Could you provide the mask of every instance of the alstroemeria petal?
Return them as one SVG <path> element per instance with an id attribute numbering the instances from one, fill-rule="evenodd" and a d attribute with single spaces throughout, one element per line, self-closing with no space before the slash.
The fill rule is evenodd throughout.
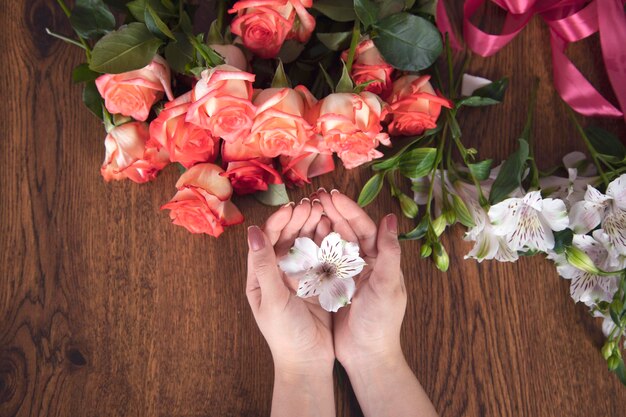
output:
<path id="1" fill-rule="evenodd" d="M 355 282 L 351 277 L 346 279 L 336 279 L 323 283 L 323 287 L 319 297 L 320 304 L 326 311 L 337 312 L 339 308 L 343 307 L 349 304 L 355 291 Z"/>
<path id="2" fill-rule="evenodd" d="M 311 274 L 305 274 L 304 278 L 299 281 L 297 292 L 296 295 L 302 298 L 307 298 L 319 295 L 321 288 L 320 281 L 318 277 Z"/>
<path id="3" fill-rule="evenodd" d="M 548 198 L 542 200 L 542 206 L 541 215 L 545 220 L 553 231 L 561 231 L 569 226 L 569 220 L 565 204 L 562 200 Z"/>
<path id="4" fill-rule="evenodd" d="M 624 174 L 619 177 L 611 182 L 607 188 L 606 194 L 614 199 L 615 206 L 622 210 L 626 210 L 626 174 Z"/>
<path id="5" fill-rule="evenodd" d="M 320 261 L 329 263 L 333 264 L 337 264 L 341 260 L 343 253 L 344 242 L 339 234 L 340 233 L 332 232 L 324 238 L 321 244 L 319 257 Z"/>
<path id="6" fill-rule="evenodd" d="M 319 264 L 318 257 L 318 248 L 314 241 L 309 238 L 302 237 L 296 239 L 293 246 L 289 251 L 279 262 L 279 267 L 288 275 L 298 274 L 310 270 Z"/>
<path id="7" fill-rule="evenodd" d="M 570 224 L 573 231 L 577 234 L 585 234 L 594 229 L 601 222 L 604 211 L 604 207 L 583 200 L 573 204 L 569 212 Z"/>
<path id="8" fill-rule="evenodd" d="M 622 255 L 626 255 L 626 211 L 619 209 L 613 209 L 608 212 L 602 223 L 602 227 L 607 236 L 610 243 L 617 252 Z"/>
<path id="9" fill-rule="evenodd" d="M 358 256 L 351 255 L 347 255 L 342 257 L 338 264 L 336 266 L 336 274 L 338 278 L 343 279 L 353 277 L 359 274 L 363 269 L 366 264 L 364 260 Z"/>
<path id="10" fill-rule="evenodd" d="M 515 198 L 511 198 L 494 205 L 489 210 L 488 215 L 490 220 L 493 225 L 494 233 L 497 235 L 503 236 L 513 232 L 517 229 L 519 216 L 522 203 L 521 199 Z"/>

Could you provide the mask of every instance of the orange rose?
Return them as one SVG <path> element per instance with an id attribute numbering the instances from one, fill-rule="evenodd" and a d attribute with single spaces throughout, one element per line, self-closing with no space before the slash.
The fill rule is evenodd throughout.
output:
<path id="1" fill-rule="evenodd" d="M 195 165 L 181 175 L 176 184 L 178 191 L 170 201 L 161 207 L 162 210 L 171 210 L 169 215 L 174 224 L 184 227 L 192 233 L 204 233 L 217 237 L 224 231 L 224 227 L 242 223 L 244 218 L 237 208 L 230 200 L 233 190 L 228 179 L 220 175 L 223 171 L 220 167 L 209 163 Z"/>
<path id="2" fill-rule="evenodd" d="M 256 55 L 262 58 L 272 58 L 277 56 L 285 40 L 291 38 L 295 38 L 301 42 L 307 42 L 315 27 L 315 19 L 305 9 L 312 7 L 312 0 L 246 0 L 237 2 L 228 13 L 238 13 L 231 25 L 231 32 L 241 37 L 245 46 Z"/>
<path id="3" fill-rule="evenodd" d="M 272 158 L 281 155 L 298 155 L 304 149 L 308 142 L 315 138 L 314 128 L 304 119 L 305 111 L 305 101 L 302 94 L 309 94 L 305 87 L 299 86 L 296 90 L 288 88 L 271 88 L 261 91 L 255 98 L 256 113 L 250 134 L 244 143 L 251 144 L 257 144 L 263 156 Z"/>
<path id="4" fill-rule="evenodd" d="M 343 162 L 345 167 L 350 169 L 383 155 L 376 149 L 380 143 L 390 145 L 389 136 L 383 132 L 380 121 L 385 115 L 384 104 L 377 95 L 367 92 L 363 92 L 359 94 L 345 93 L 337 93 L 331 94 L 322 100 L 319 110 L 319 117 L 317 123 L 317 130 L 322 135 L 324 143 L 331 151 L 336 152 Z"/>
<path id="5" fill-rule="evenodd" d="M 229 179 L 236 193 L 241 195 L 253 193 L 257 191 L 266 191 L 268 188 L 268 184 L 280 184 L 282 181 L 280 174 L 273 168 L 271 159 L 252 159 L 254 160 L 231 162 L 228 164 L 226 172 L 221 174 Z"/>
<path id="6" fill-rule="evenodd" d="M 164 110 L 159 113 L 158 117 L 150 123 L 150 139 L 161 147 L 165 148 L 169 154 L 171 162 L 179 162 L 187 168 L 199 162 L 212 162 L 216 159 L 219 148 L 219 139 L 213 137 L 209 131 L 191 123 L 185 121 L 187 111 L 190 106 L 190 92 L 166 104 Z"/>
<path id="7" fill-rule="evenodd" d="M 209 46 L 215 51 L 223 57 L 226 65 L 230 65 L 243 71 L 246 71 L 248 67 L 248 62 L 242 50 L 237 46 L 233 44 L 228 44 L 224 45 L 220 44 L 210 44 Z"/>
<path id="8" fill-rule="evenodd" d="M 332 153 L 306 152 L 294 157 L 284 156 L 279 157 L 282 168 L 282 173 L 286 181 L 291 185 L 299 187 L 311 182 L 309 179 L 333 171 L 335 167 Z"/>
<path id="9" fill-rule="evenodd" d="M 161 98 L 165 92 L 169 100 L 173 99 L 170 83 L 170 70 L 165 60 L 156 54 L 151 63 L 141 69 L 119 74 L 105 74 L 97 78 L 95 82 L 100 94 L 104 99 L 106 108 L 110 113 L 128 116 L 140 121 L 145 121 L 148 117 L 152 105 Z"/>
<path id="10" fill-rule="evenodd" d="M 392 66 L 385 62 L 385 61 L 375 46 L 373 41 L 368 39 L 363 41 L 357 46 L 351 71 L 352 78 L 357 85 L 365 83 L 369 81 L 374 81 L 365 87 L 365 91 L 369 91 L 376 94 L 386 97 L 389 93 L 392 86 L 391 77 L 394 70 Z M 347 61 L 348 51 L 342 52 L 342 60 Z"/>
<path id="11" fill-rule="evenodd" d="M 221 137 L 226 141 L 231 142 L 241 137 L 245 137 L 249 134 L 255 110 L 251 102 L 252 94 L 252 86 L 255 76 L 228 65 L 221 65 L 214 68 L 203 71 L 201 79 L 197 82 L 192 91 L 191 99 L 192 103 L 187 112 L 186 121 L 197 125 L 202 128 L 210 130 L 214 137 Z"/>
<path id="12" fill-rule="evenodd" d="M 138 183 L 143 183 L 154 179 L 159 171 L 165 167 L 170 161 L 166 150 L 159 150 L 149 142 L 148 124 L 140 122 L 130 122 L 113 128 L 105 138 L 106 155 L 100 172 L 106 181 L 128 179 Z"/>
<path id="13" fill-rule="evenodd" d="M 391 96 L 388 101 L 390 105 L 390 112 L 392 116 L 391 122 L 388 127 L 390 135 L 418 135 L 422 133 L 427 129 L 435 128 L 437 120 L 441 111 L 441 107 L 451 108 L 453 103 L 442 97 L 437 96 L 434 90 L 429 82 L 430 76 L 405 75 L 394 82 Z"/>

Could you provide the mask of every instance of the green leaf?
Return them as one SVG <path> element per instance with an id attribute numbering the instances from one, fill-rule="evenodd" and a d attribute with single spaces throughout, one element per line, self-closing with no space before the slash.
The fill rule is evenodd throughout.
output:
<path id="1" fill-rule="evenodd" d="M 121 73 L 141 68 L 149 64 L 159 48 L 162 44 L 161 40 L 153 36 L 144 24 L 140 23 L 130 23 L 129 25 L 123 26 L 116 31 L 110 33 L 99 40 L 93 48 L 90 69 L 102 73 Z"/>
<path id="2" fill-rule="evenodd" d="M 374 25 L 378 36 L 374 38 L 374 42 L 381 54 L 389 64 L 400 70 L 417 71 L 430 67 L 442 52 L 442 42 L 440 33 L 436 27 L 426 19 L 406 13 L 399 13 L 387 17 Z"/>
<path id="3" fill-rule="evenodd" d="M 605 155 L 613 156 L 622 161 L 626 156 L 626 148 L 622 142 L 615 136 L 611 133 L 598 127 L 591 126 L 584 129 L 584 131 L 595 150 L 599 153 Z"/>
<path id="4" fill-rule="evenodd" d="M 179 73 L 185 73 L 187 65 L 191 64 L 194 60 L 194 49 L 184 33 L 180 32 L 175 32 L 174 35 L 176 41 L 169 42 L 164 49 L 164 54 L 168 63 L 173 70 Z"/>
<path id="5" fill-rule="evenodd" d="M 348 74 L 347 68 L 344 62 L 342 62 L 342 74 L 338 82 L 336 87 L 335 92 L 340 93 L 349 93 L 353 92 L 354 85 L 349 73 Z"/>
<path id="6" fill-rule="evenodd" d="M 378 12 L 377 16 L 379 20 L 388 16 L 394 14 L 407 10 L 412 6 L 411 1 L 403 0 L 373 0 L 377 5 Z"/>
<path id="7" fill-rule="evenodd" d="M 133 17 L 138 21 L 144 23 L 144 17 L 145 7 L 147 3 L 147 0 L 135 0 L 127 3 L 126 6 Z"/>
<path id="8" fill-rule="evenodd" d="M 321 63 L 318 63 L 320 70 L 321 71 L 325 81 L 333 93 L 335 92 L 335 86 L 333 80 L 324 67 Z"/>
<path id="9" fill-rule="evenodd" d="M 144 13 L 144 20 L 147 27 L 154 35 L 163 38 L 169 38 L 175 41 L 175 37 L 167 25 L 159 16 L 153 8 L 147 3 Z"/>
<path id="10" fill-rule="evenodd" d="M 378 17 L 379 10 L 378 6 L 374 1 L 370 0 L 354 0 L 354 10 L 357 16 L 360 21 L 364 26 L 366 30 L 376 22 Z"/>
<path id="11" fill-rule="evenodd" d="M 353 93 L 358 94 L 364 91 L 366 87 L 373 83 L 377 82 L 379 80 L 368 80 L 368 81 L 355 85 L 352 91 Z"/>
<path id="12" fill-rule="evenodd" d="M 357 201 L 360 207 L 364 207 L 371 203 L 381 191 L 383 185 L 385 174 L 384 172 L 376 174 L 369 179 L 363 187 Z"/>
<path id="13" fill-rule="evenodd" d="M 272 88 L 290 88 L 290 83 L 284 70 L 283 64 L 281 60 L 279 60 L 271 85 Z"/>
<path id="14" fill-rule="evenodd" d="M 399 159 L 398 167 L 402 175 L 413 179 L 423 177 L 432 171 L 436 157 L 437 150 L 434 148 L 417 148 L 403 154 Z"/>
<path id="15" fill-rule="evenodd" d="M 474 227 L 475 225 L 474 220 L 465 204 L 458 195 L 452 193 L 452 202 L 454 211 L 458 220 L 462 224 L 467 227 Z"/>
<path id="16" fill-rule="evenodd" d="M 468 164 L 468 167 L 473 176 L 479 181 L 484 181 L 489 177 L 493 160 L 492 159 L 488 159 L 476 163 L 472 163 Z"/>
<path id="17" fill-rule="evenodd" d="M 79 36 L 90 39 L 107 33 L 115 29 L 115 17 L 110 11 L 107 5 L 101 0 L 77 0 L 71 13 L 70 20 L 71 25 Z"/>
<path id="18" fill-rule="evenodd" d="M 102 99 L 94 81 L 87 81 L 83 89 L 82 99 L 84 104 L 94 115 L 100 119 L 103 119 L 103 110 L 104 100 Z"/>
<path id="19" fill-rule="evenodd" d="M 421 220 L 416 227 L 409 232 L 404 234 L 399 235 L 399 240 L 419 240 L 425 236 L 429 226 L 430 220 L 428 216 L 424 216 Z"/>
<path id="20" fill-rule="evenodd" d="M 501 102 L 494 99 L 486 97 L 470 96 L 472 97 L 466 97 L 461 99 L 457 101 L 456 106 L 457 108 L 463 106 L 476 107 L 488 106 L 498 104 Z"/>
<path id="21" fill-rule="evenodd" d="M 145 21 L 145 11 L 148 4 L 155 11 L 162 20 L 165 19 L 178 18 L 176 8 L 173 9 L 169 8 L 172 2 L 165 2 L 162 0 L 134 0 L 127 3 L 126 6 L 133 17 L 138 21 L 144 23 Z M 170 3 L 166 7 L 165 3 Z"/>
<path id="22" fill-rule="evenodd" d="M 355 15 L 353 0 L 315 0 L 313 3 L 313 8 L 335 21 L 340 22 L 350 22 L 356 20 L 356 13 Z"/>
<path id="23" fill-rule="evenodd" d="M 305 45 L 299 42 L 294 39 L 287 39 L 283 44 L 278 54 L 278 58 L 285 63 L 288 64 L 296 60 L 305 49 Z"/>
<path id="24" fill-rule="evenodd" d="M 520 186 L 528 158 L 529 154 L 529 146 L 527 141 L 523 139 L 519 139 L 520 148 L 511 155 L 503 164 L 496 179 L 493 183 L 489 198 L 491 205 L 498 203 L 507 198 L 510 193 Z"/>
<path id="25" fill-rule="evenodd" d="M 102 75 L 89 69 L 89 65 L 86 63 L 82 63 L 73 69 L 72 74 L 72 82 L 77 83 L 83 82 L 92 81 Z"/>
<path id="26" fill-rule="evenodd" d="M 623 359 L 619 358 L 618 364 L 614 371 L 613 371 L 617 376 L 621 383 L 626 386 L 626 370 Z"/>
<path id="27" fill-rule="evenodd" d="M 472 96 L 486 98 L 494 100 L 498 102 L 502 102 L 509 83 L 509 79 L 505 77 L 499 80 L 493 82 L 482 87 L 478 89 L 473 92 Z"/>
<path id="28" fill-rule="evenodd" d="M 555 244 L 553 249 L 555 253 L 560 254 L 564 253 L 567 247 L 571 246 L 573 238 L 573 231 L 568 228 L 560 231 L 553 232 L 555 240 Z"/>
<path id="29" fill-rule="evenodd" d="M 350 43 L 352 32 L 348 31 L 349 32 L 323 33 L 316 33 L 317 39 L 329 49 L 333 51 L 342 51 L 348 48 Z"/>
<path id="30" fill-rule="evenodd" d="M 271 206 L 275 206 L 287 204 L 290 200 L 285 186 L 284 184 L 269 184 L 267 191 L 258 192 L 254 194 L 255 198 L 260 202 L 265 205 Z"/>

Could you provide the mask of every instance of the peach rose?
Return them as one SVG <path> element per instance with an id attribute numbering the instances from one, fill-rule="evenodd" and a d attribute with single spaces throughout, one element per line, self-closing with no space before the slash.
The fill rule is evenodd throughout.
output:
<path id="1" fill-rule="evenodd" d="M 453 103 L 442 97 L 437 96 L 434 90 L 429 82 L 430 76 L 405 75 L 396 80 L 393 85 L 392 93 L 388 101 L 390 105 L 391 122 L 388 127 L 389 132 L 392 136 L 397 135 L 418 135 L 422 133 L 427 129 L 435 128 L 437 120 L 441 111 L 441 107 L 451 108 Z"/>
<path id="2" fill-rule="evenodd" d="M 152 105 L 161 98 L 165 92 L 169 100 L 173 99 L 170 83 L 170 69 L 165 60 L 156 54 L 151 63 L 144 68 L 119 74 L 103 74 L 95 80 L 100 95 L 104 98 L 106 108 L 110 113 L 128 116 L 140 121 L 145 121 L 148 117 Z"/>
<path id="3" fill-rule="evenodd" d="M 253 102 L 256 107 L 256 113 L 250 134 L 244 143 L 251 144 L 257 144 L 263 156 L 272 158 L 281 155 L 298 155 L 304 149 L 308 142 L 315 138 L 314 128 L 304 119 L 305 111 L 305 105 L 304 94 L 309 94 L 305 87 L 299 85 L 297 89 L 283 88 L 272 88 L 266 89 L 257 94 Z"/>
<path id="4" fill-rule="evenodd" d="M 380 143 L 390 146 L 389 136 L 382 131 L 381 120 L 385 116 L 386 110 L 383 103 L 378 96 L 369 92 L 363 92 L 359 94 L 345 93 L 337 93 L 331 94 L 322 100 L 319 110 L 319 117 L 317 123 L 317 130 L 322 135 L 325 145 L 332 151 L 337 153 L 348 170 L 373 159 L 381 157 L 382 153 L 376 150 Z"/>
<path id="5" fill-rule="evenodd" d="M 210 44 L 209 46 L 215 51 L 223 57 L 226 65 L 230 65 L 243 71 L 246 71 L 248 67 L 248 62 L 242 50 L 237 46 L 233 44 L 228 44 L 224 45 L 220 44 Z"/>
<path id="6" fill-rule="evenodd" d="M 277 56 L 285 40 L 290 38 L 294 38 L 301 42 L 307 42 L 315 27 L 315 19 L 305 9 L 312 7 L 312 0 L 245 0 L 236 2 L 229 13 L 237 13 L 237 17 L 232 21 L 231 30 L 235 35 L 241 36 L 245 46 L 256 55 L 262 58 L 272 58 Z"/>
<path id="7" fill-rule="evenodd" d="M 365 90 L 386 97 L 389 93 L 392 86 L 391 75 L 395 69 L 385 61 L 377 49 L 373 41 L 368 39 L 363 41 L 357 46 L 351 71 L 352 78 L 357 85 L 370 81 L 374 81 L 365 87 Z M 342 52 L 342 60 L 347 61 L 348 51 Z"/>
<path id="8" fill-rule="evenodd" d="M 249 194 L 258 191 L 266 191 L 268 188 L 268 184 L 280 184 L 282 181 L 280 174 L 273 168 L 271 159 L 254 159 L 245 161 L 230 162 L 227 167 L 226 172 L 221 174 L 229 179 L 236 193 L 240 195 Z"/>
<path id="9" fill-rule="evenodd" d="M 289 185 L 300 187 L 311 182 L 310 179 L 323 174 L 334 171 L 335 167 L 332 153 L 305 152 L 300 155 L 294 157 L 284 156 L 279 157 L 282 168 L 282 173 L 286 181 Z"/>
<path id="10" fill-rule="evenodd" d="M 184 227 L 192 233 L 204 233 L 217 237 L 224 231 L 224 227 L 241 223 L 245 220 L 237 207 L 230 200 L 233 190 L 228 179 L 220 175 L 223 171 L 219 166 L 209 163 L 195 165 L 181 175 L 176 184 L 178 191 L 170 201 L 161 207 L 162 210 L 171 210 L 169 215 L 174 224 Z"/>
<path id="11" fill-rule="evenodd" d="M 149 124 L 150 140 L 167 150 L 172 162 L 178 162 L 188 168 L 198 162 L 212 162 L 216 159 L 219 148 L 219 139 L 213 137 L 209 131 L 185 121 L 187 111 L 190 106 L 190 92 L 172 101 L 167 103 L 156 119 Z"/>
<path id="12" fill-rule="evenodd" d="M 113 128 L 105 138 L 105 158 L 101 168 L 101 173 L 106 181 L 128 179 L 138 183 L 143 183 L 154 179 L 159 171 L 169 163 L 169 156 L 166 150 L 159 150 L 149 142 L 149 135 L 148 124 L 141 122 L 129 122 Z"/>
<path id="13" fill-rule="evenodd" d="M 255 109 L 251 101 L 253 91 L 251 86 L 256 76 L 228 65 L 222 65 L 203 71 L 201 77 L 192 90 L 191 99 L 192 103 L 187 112 L 186 121 L 210 131 L 214 137 L 220 137 L 229 142 L 248 135 L 254 118 Z"/>

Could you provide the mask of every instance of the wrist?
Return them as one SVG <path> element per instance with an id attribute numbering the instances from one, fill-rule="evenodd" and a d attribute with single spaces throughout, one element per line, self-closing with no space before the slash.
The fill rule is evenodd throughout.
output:
<path id="1" fill-rule="evenodd" d="M 334 363 L 317 363 L 313 364 L 309 363 L 294 363 L 282 361 L 275 361 L 274 371 L 275 370 L 275 378 L 280 378 L 284 380 L 289 380 L 293 381 L 307 379 L 314 379 L 318 380 L 331 379 L 332 381 Z"/>
<path id="2" fill-rule="evenodd" d="M 386 372 L 391 369 L 396 369 L 400 367 L 408 366 L 405 359 L 404 355 L 400 346 L 390 347 L 390 348 L 367 352 L 361 351 L 352 355 L 348 355 L 340 361 L 345 370 L 350 374 L 363 373 L 373 374 L 379 371 Z"/>

